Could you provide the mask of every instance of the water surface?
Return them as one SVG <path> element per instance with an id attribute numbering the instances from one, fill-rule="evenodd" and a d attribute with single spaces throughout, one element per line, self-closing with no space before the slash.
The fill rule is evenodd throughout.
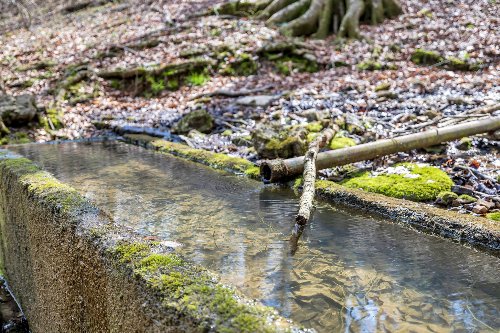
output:
<path id="1" fill-rule="evenodd" d="M 21 145 L 12 149 L 33 160 L 60 179 L 70 184 L 113 215 L 118 223 L 131 227 L 142 233 L 181 243 L 180 251 L 192 260 L 219 273 L 224 281 L 237 286 L 248 296 L 278 309 L 281 314 L 320 332 L 498 332 L 500 328 L 500 259 L 431 235 L 423 234 L 389 222 L 321 203 L 305 232 L 297 254 L 292 257 L 288 254 L 288 240 L 298 206 L 298 199 L 291 190 L 263 186 L 257 182 L 209 169 L 200 165 L 149 151 L 139 147 L 114 142 Z"/>

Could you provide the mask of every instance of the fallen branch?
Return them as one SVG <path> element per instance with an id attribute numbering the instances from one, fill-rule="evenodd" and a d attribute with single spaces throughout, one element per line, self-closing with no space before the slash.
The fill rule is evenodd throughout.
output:
<path id="1" fill-rule="evenodd" d="M 311 213 L 314 207 L 313 202 L 315 191 L 316 169 L 316 160 L 320 149 L 330 142 L 336 133 L 338 129 L 327 128 L 323 131 L 310 143 L 307 151 L 304 157 L 303 188 L 299 206 L 299 211 L 295 220 L 298 225 L 305 225 L 309 221 Z"/>
<path id="2" fill-rule="evenodd" d="M 334 129 L 328 128 L 324 130 L 310 143 L 307 151 L 304 157 L 305 160 L 303 176 L 303 189 L 299 206 L 299 211 L 295 219 L 295 225 L 290 240 L 290 251 L 293 256 L 297 250 L 298 246 L 298 242 L 306 224 L 309 220 L 314 208 L 313 202 L 315 193 L 316 169 L 316 159 L 320 149 L 330 142 L 338 130 L 338 126 Z"/>
<path id="3" fill-rule="evenodd" d="M 319 170 L 361 161 L 373 159 L 378 157 L 419 148 L 424 148 L 445 142 L 459 139 L 463 137 L 485 133 L 500 129 L 500 116 L 496 116 L 452 126 L 434 129 L 419 133 L 407 135 L 390 139 L 386 139 L 341 149 L 324 152 L 318 154 L 316 164 L 316 168 Z M 297 157 L 285 160 L 279 159 L 262 161 L 260 168 L 261 176 L 265 182 L 276 182 L 281 180 L 299 175 L 304 171 L 304 157 Z"/>

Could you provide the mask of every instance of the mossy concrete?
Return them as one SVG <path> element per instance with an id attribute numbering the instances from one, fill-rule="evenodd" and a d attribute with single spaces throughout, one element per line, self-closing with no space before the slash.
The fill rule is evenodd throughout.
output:
<path id="1" fill-rule="evenodd" d="M 347 207 L 356 208 L 374 215 L 421 230 L 489 251 L 496 256 L 500 256 L 500 223 L 480 217 L 463 214 L 416 202 L 394 198 L 353 188 L 348 188 L 330 181 L 318 180 L 316 184 L 316 194 L 325 199 Z"/>
<path id="2" fill-rule="evenodd" d="M 255 164 L 243 158 L 235 157 L 220 153 L 215 153 L 207 150 L 197 149 L 181 144 L 168 141 L 142 134 L 125 134 L 124 137 L 125 141 L 152 149 L 156 150 L 161 153 L 165 153 L 169 154 L 206 165 L 216 169 L 227 171 L 232 173 L 241 174 L 253 179 L 260 180 L 260 170 Z"/>
<path id="3" fill-rule="evenodd" d="M 178 255 L 168 243 L 145 241 L 143 237 L 116 225 L 105 211 L 100 210 L 69 186 L 60 182 L 28 160 L 4 151 L 0 151 L 0 224 L 1 258 L 6 276 L 28 319 L 32 332 L 297 332 L 301 332 L 269 308 L 247 299 L 236 290 L 220 283 L 216 275 Z"/>

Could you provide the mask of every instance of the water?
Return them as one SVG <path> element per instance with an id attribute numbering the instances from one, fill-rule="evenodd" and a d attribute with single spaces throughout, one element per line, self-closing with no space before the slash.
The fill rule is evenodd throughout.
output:
<path id="1" fill-rule="evenodd" d="M 320 332 L 498 332 L 500 328 L 500 259 L 431 235 L 423 234 L 389 222 L 321 203 L 305 232 L 296 255 L 292 257 L 288 254 L 288 241 L 299 200 L 291 190 L 265 187 L 257 182 L 211 170 L 200 165 L 148 151 L 139 147 L 113 142 L 95 143 L 69 143 L 50 145 L 26 145 L 11 148 L 33 160 L 111 213 L 118 223 L 132 227 L 142 233 L 181 243 L 180 251 L 190 259 L 219 273 L 224 281 L 237 286 L 248 296 L 278 309 L 281 314 Z"/>

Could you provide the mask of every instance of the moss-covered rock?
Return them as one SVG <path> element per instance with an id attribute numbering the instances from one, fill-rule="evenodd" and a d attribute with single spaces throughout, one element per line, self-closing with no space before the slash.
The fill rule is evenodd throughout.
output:
<path id="1" fill-rule="evenodd" d="M 477 201 L 477 199 L 471 196 L 466 194 L 463 194 L 459 196 L 458 199 L 457 199 L 460 204 L 468 204 L 473 203 Z"/>
<path id="2" fill-rule="evenodd" d="M 415 201 L 428 201 L 435 200 L 440 192 L 445 191 L 450 191 L 453 183 L 446 173 L 435 167 L 418 165 L 409 163 L 405 163 L 397 165 L 407 169 L 408 173 L 399 174 L 397 173 L 372 175 L 370 172 L 364 172 L 342 182 L 343 185 L 352 188 L 359 188 L 371 192 L 383 194 L 392 197 L 409 199 Z"/>
<path id="3" fill-rule="evenodd" d="M 273 62 L 276 70 L 280 73 L 284 75 L 289 75 L 294 72 L 307 72 L 312 73 L 317 72 L 320 68 L 319 64 L 315 61 L 313 61 L 302 56 L 292 54 L 283 56 L 280 54 L 277 55 L 273 54 L 266 54 L 266 57 Z"/>
<path id="4" fill-rule="evenodd" d="M 415 50 L 411 56 L 411 61 L 415 63 L 415 64 L 424 65 L 433 65 L 444 61 L 444 58 L 437 52 L 419 48 Z"/>
<path id="5" fill-rule="evenodd" d="M 212 116 L 204 109 L 192 111 L 182 117 L 178 123 L 172 128 L 173 132 L 183 134 L 188 132 L 193 129 L 203 133 L 209 133 L 213 129 L 214 125 L 214 121 Z"/>
<path id="6" fill-rule="evenodd" d="M 436 203 L 442 205 L 447 206 L 451 205 L 453 201 L 458 199 L 458 195 L 456 193 L 449 191 L 443 191 L 439 193 L 436 200 Z"/>
<path id="7" fill-rule="evenodd" d="M 329 145 L 330 149 L 332 149 L 332 150 L 344 148 L 354 146 L 356 145 L 356 141 L 353 139 L 345 137 L 337 137 L 333 138 Z"/>
<path id="8" fill-rule="evenodd" d="M 472 149 L 472 139 L 469 137 L 465 137 L 460 139 L 456 147 L 461 150 L 469 150 L 471 147 Z"/>
<path id="9" fill-rule="evenodd" d="M 307 130 L 303 128 L 299 127 L 291 129 L 282 129 L 279 132 L 273 129 L 265 127 L 266 128 L 260 128 L 252 132 L 252 143 L 260 158 L 270 159 L 279 158 L 289 158 L 295 156 L 300 156 L 304 154 L 307 148 Z"/>

